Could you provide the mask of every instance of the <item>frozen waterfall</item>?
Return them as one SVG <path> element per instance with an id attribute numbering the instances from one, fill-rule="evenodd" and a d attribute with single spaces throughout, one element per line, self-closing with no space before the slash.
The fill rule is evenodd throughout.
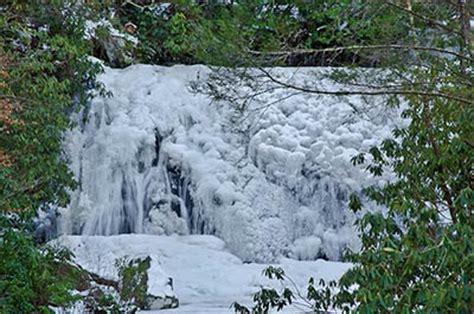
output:
<path id="1" fill-rule="evenodd" d="M 77 126 L 66 135 L 65 149 L 80 187 L 72 193 L 70 206 L 61 210 L 58 229 L 65 234 L 108 235 L 124 233 L 169 234 L 213 234 L 224 240 L 229 250 L 247 261 L 268 262 L 281 255 L 302 259 L 328 258 L 338 259 L 343 248 L 358 246 L 353 225 L 354 217 L 347 209 L 348 194 L 375 183 L 362 169 L 351 166 L 349 158 L 384 139 L 398 122 L 397 113 L 375 105 L 369 106 L 362 117 L 354 113 L 354 107 L 363 104 L 358 97 L 349 98 L 351 105 L 335 98 L 301 94 L 289 95 L 289 91 L 280 89 L 259 95 L 259 100 L 247 106 L 244 119 L 235 120 L 236 110 L 232 103 L 212 100 L 208 96 L 191 92 L 189 85 L 194 80 L 205 80 L 210 70 L 203 66 L 176 66 L 170 67 L 138 65 L 123 69 L 107 69 L 100 78 L 113 97 L 96 97 L 87 109 L 77 115 Z M 310 80 L 315 69 L 300 69 L 295 77 L 295 69 L 276 69 L 281 75 L 294 76 L 296 80 Z M 260 110 L 261 103 L 270 104 Z"/>

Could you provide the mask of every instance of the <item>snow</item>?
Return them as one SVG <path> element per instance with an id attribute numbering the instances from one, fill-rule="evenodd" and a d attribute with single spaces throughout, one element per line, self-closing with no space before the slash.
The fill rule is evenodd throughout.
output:
<path id="1" fill-rule="evenodd" d="M 124 233 L 142 233 L 160 235 L 210 234 L 221 238 L 230 252 L 249 262 L 274 262 L 282 256 L 304 259 L 323 257 L 338 261 L 345 247 L 358 249 L 357 234 L 352 225 L 356 217 L 346 209 L 350 192 L 360 193 L 367 186 L 376 183 L 363 169 L 351 165 L 350 158 L 390 135 L 391 128 L 400 124 L 397 110 L 388 109 L 376 102 L 366 107 L 360 96 L 343 99 L 292 92 L 279 88 L 263 93 L 248 103 L 245 111 L 239 112 L 232 101 L 217 101 L 204 94 L 193 92 L 190 87 L 194 81 L 204 82 L 211 70 L 204 66 L 172 66 L 135 65 L 124 69 L 106 69 L 100 79 L 113 96 L 109 98 L 97 96 L 87 109 L 76 115 L 77 126 L 66 135 L 64 146 L 79 188 L 71 194 L 71 204 L 60 211 L 59 230 L 61 234 L 112 235 Z M 315 73 L 326 69 L 308 68 L 300 69 L 276 68 L 276 73 L 281 77 L 309 84 L 315 79 Z M 241 94 L 248 93 L 250 88 L 235 78 L 232 86 Z M 355 106 L 364 114 L 355 114 Z M 322 82 L 330 88 L 337 88 L 326 82 Z"/>
<path id="2" fill-rule="evenodd" d="M 114 260 L 125 257 L 130 258 L 148 256 L 152 256 L 152 266 L 149 272 L 150 283 L 159 282 L 158 286 L 153 287 L 155 293 L 168 288 L 162 284 L 168 275 L 173 279 L 174 291 L 180 301 L 180 306 L 176 309 L 163 312 L 189 313 L 232 312 L 229 307 L 235 301 L 248 305 L 252 304 L 252 295 L 259 290 L 261 286 L 278 288 L 282 285 L 277 281 L 270 281 L 263 276 L 261 271 L 269 265 L 250 263 L 245 263 L 240 259 L 226 250 L 224 242 L 216 237 L 204 235 L 178 236 L 164 236 L 131 234 L 112 236 L 61 236 L 55 243 L 66 246 L 74 252 L 76 262 L 86 269 L 105 277 L 114 276 Z M 352 266 L 348 263 L 330 262 L 322 260 L 310 261 L 298 261 L 290 259 L 282 258 L 275 266 L 281 266 L 303 292 L 311 276 L 317 282 L 322 278 L 328 281 L 337 279 Z"/>

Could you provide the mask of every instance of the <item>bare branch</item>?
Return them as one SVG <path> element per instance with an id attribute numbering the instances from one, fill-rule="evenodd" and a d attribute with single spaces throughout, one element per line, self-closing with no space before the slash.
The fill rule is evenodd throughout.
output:
<path id="1" fill-rule="evenodd" d="M 417 96 L 438 97 L 460 102 L 465 104 L 474 105 L 474 102 L 467 99 L 437 91 L 429 91 L 407 90 L 399 89 L 401 90 L 388 90 L 390 89 L 382 90 L 362 91 L 342 90 L 333 91 L 327 90 L 314 89 L 306 87 L 294 85 L 280 80 L 276 78 L 266 70 L 263 68 L 259 68 L 271 81 L 287 88 L 296 90 L 308 93 L 317 94 L 340 96 L 360 95 L 364 96 L 386 96 L 391 95 L 410 96 L 408 95 Z"/>
<path id="2" fill-rule="evenodd" d="M 384 50 L 388 49 L 397 50 L 408 50 L 431 51 L 454 56 L 460 59 L 465 60 L 470 62 L 474 62 L 474 59 L 471 58 L 456 52 L 434 47 L 415 46 L 397 45 L 355 45 L 351 46 L 337 47 L 332 48 L 316 49 L 301 49 L 290 51 L 280 51 L 264 52 L 249 50 L 248 51 L 251 55 L 260 56 L 270 56 L 277 57 L 293 55 L 304 54 L 309 54 L 326 53 L 331 52 L 336 53 L 344 51 L 371 50 Z"/>

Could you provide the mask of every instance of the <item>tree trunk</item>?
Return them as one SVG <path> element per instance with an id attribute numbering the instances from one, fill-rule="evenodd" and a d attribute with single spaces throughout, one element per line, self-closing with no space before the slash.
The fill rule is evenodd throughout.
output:
<path id="1" fill-rule="evenodd" d="M 462 52 L 467 55 L 471 57 L 472 57 L 472 53 L 470 35 L 470 13 L 467 7 L 467 0 L 458 0 L 459 10 L 459 16 L 461 27 L 462 43 Z"/>
<path id="2" fill-rule="evenodd" d="M 406 0 L 406 7 L 408 11 L 412 11 L 412 0 Z M 409 16 L 410 22 L 410 24 L 413 28 L 414 24 L 414 16 L 412 15 Z"/>

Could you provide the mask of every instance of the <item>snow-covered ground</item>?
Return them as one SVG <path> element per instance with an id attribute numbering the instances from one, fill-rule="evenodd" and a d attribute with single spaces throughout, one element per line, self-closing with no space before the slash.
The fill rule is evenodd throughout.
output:
<path id="1" fill-rule="evenodd" d="M 378 182 L 372 178 L 361 168 L 354 167 L 350 161 L 351 157 L 377 143 L 389 135 L 392 128 L 400 123 L 397 111 L 388 109 L 376 99 L 366 105 L 359 96 L 343 99 L 295 92 L 281 87 L 261 86 L 262 91 L 247 86 L 236 77 L 231 83 L 231 90 L 242 95 L 258 93 L 242 108 L 234 101 L 217 101 L 204 94 L 193 93 L 190 88 L 193 82 L 205 82 L 211 70 L 203 66 L 175 66 L 171 67 L 137 65 L 122 69 L 107 69 L 100 79 L 113 97 L 95 97 L 88 109 L 78 115 L 76 127 L 66 135 L 65 149 L 80 187 L 72 195 L 71 205 L 60 212 L 60 234 L 109 235 L 124 233 L 141 233 L 161 235 L 212 234 L 224 240 L 229 251 L 246 261 L 271 262 L 283 256 L 304 260 L 313 260 L 323 256 L 336 261 L 345 247 L 357 248 L 358 242 L 353 226 L 354 216 L 347 209 L 348 195 Z M 317 73 L 326 69 L 308 68 L 271 69 L 281 78 L 308 85 L 319 83 Z M 326 81 L 329 88 L 337 88 Z"/>
<path id="2" fill-rule="evenodd" d="M 276 281 L 270 281 L 261 274 L 266 264 L 245 263 L 240 259 L 226 250 L 224 242 L 216 237 L 203 235 L 180 236 L 133 235 L 101 236 L 62 236 L 56 241 L 74 251 L 76 262 L 86 269 L 108 278 L 113 277 L 115 260 L 123 257 L 150 256 L 156 257 L 161 267 L 157 267 L 157 274 L 152 268 L 149 273 L 151 282 L 163 280 L 163 273 L 173 278 L 174 291 L 180 302 L 180 306 L 176 309 L 163 311 L 179 313 L 231 313 L 230 305 L 236 301 L 248 305 L 252 304 L 251 296 L 263 285 L 277 288 L 281 285 Z M 285 271 L 295 282 L 301 291 L 304 291 L 309 278 L 313 277 L 317 283 L 320 278 L 331 280 L 339 278 L 346 270 L 350 268 L 350 264 L 338 262 L 330 262 L 322 260 L 310 261 L 299 261 L 283 258 L 273 266 L 281 266 Z M 291 313 L 301 313 L 297 308 L 289 308 Z"/>

